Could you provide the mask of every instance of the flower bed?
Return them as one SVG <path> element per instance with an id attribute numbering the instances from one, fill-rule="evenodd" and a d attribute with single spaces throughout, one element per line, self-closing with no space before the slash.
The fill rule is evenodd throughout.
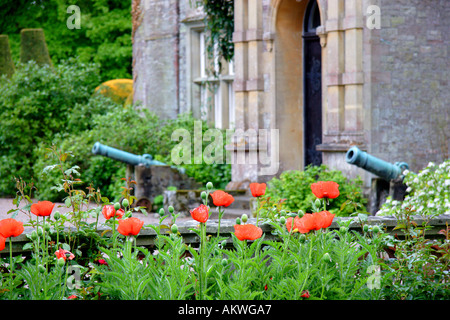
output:
<path id="1" fill-rule="evenodd" d="M 161 210 L 159 224 L 146 225 L 130 211 L 130 200 L 126 197 L 121 204 L 103 204 L 99 208 L 106 221 L 104 227 L 94 223 L 88 224 L 82 218 L 86 212 L 74 210 L 70 216 L 53 213 L 53 203 L 45 201 L 29 206 L 30 221 L 24 225 L 13 218 L 0 221 L 0 249 L 8 254 L 1 259 L 1 282 L 0 299 L 42 299 L 131 300 L 150 299 L 154 300 L 255 299 L 271 300 L 314 299 L 340 300 L 357 299 L 449 299 L 449 249 L 448 220 L 446 216 L 409 216 L 398 226 L 393 218 L 368 216 L 362 213 L 348 218 L 337 218 L 326 210 L 328 197 L 339 197 L 339 186 L 327 182 L 313 185 L 311 190 L 316 197 L 313 213 L 277 211 L 269 218 L 248 218 L 246 214 L 232 222 L 221 220 L 227 207 L 234 201 L 233 196 L 222 191 L 214 191 L 211 183 L 201 195 L 203 204 L 191 211 L 192 221 L 178 223 L 173 207 Z M 219 219 L 211 222 L 208 201 L 210 194 L 219 211 Z M 260 201 L 264 195 L 263 186 L 251 185 L 252 194 Z M 13 255 L 13 244 L 29 251 L 28 255 Z M 445 222 L 446 226 L 439 230 L 431 227 Z M 71 222 L 75 227 L 65 228 L 65 222 Z M 431 232 L 440 239 L 430 239 Z M 73 203 L 76 198 L 68 197 Z"/>

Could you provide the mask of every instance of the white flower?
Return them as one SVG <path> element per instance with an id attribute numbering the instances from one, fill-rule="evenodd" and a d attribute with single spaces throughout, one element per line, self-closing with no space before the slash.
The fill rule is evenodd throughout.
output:
<path id="1" fill-rule="evenodd" d="M 417 176 L 416 178 L 414 178 L 413 182 L 417 184 L 419 183 L 419 180 Z"/>
<path id="2" fill-rule="evenodd" d="M 445 186 L 449 186 L 450 184 L 450 179 L 446 179 L 444 183 Z"/>

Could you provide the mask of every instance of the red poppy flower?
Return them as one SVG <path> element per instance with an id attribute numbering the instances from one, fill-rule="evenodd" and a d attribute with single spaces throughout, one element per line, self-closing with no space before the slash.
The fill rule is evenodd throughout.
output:
<path id="1" fill-rule="evenodd" d="M 314 195 L 318 198 L 326 198 L 333 199 L 338 197 L 339 195 L 339 184 L 333 181 L 320 181 L 315 183 L 311 184 L 311 189 Z"/>
<path id="2" fill-rule="evenodd" d="M 266 184 L 264 183 L 250 183 L 250 189 L 253 197 L 258 197 L 264 195 L 266 191 Z"/>
<path id="3" fill-rule="evenodd" d="M 0 251 L 4 250 L 5 246 L 6 237 L 5 239 L 4 237 L 0 235 Z"/>
<path id="4" fill-rule="evenodd" d="M 77 298 L 77 296 L 76 295 L 72 295 L 67 298 L 70 300 L 72 300 Z"/>
<path id="5" fill-rule="evenodd" d="M 131 217 L 131 218 L 124 219 L 119 221 L 119 225 L 117 231 L 123 235 L 126 236 L 134 236 L 138 235 L 140 231 L 144 224 L 144 221 L 141 220 L 135 217 Z"/>
<path id="6" fill-rule="evenodd" d="M 209 216 L 209 209 L 206 205 L 202 204 L 200 206 L 190 211 L 191 215 L 193 219 L 199 222 L 204 223 L 208 220 Z"/>
<path id="7" fill-rule="evenodd" d="M 235 231 L 235 235 L 238 239 L 242 241 L 245 240 L 255 240 L 261 237 L 262 235 L 262 229 L 251 224 L 246 224 L 242 225 L 234 225 Z"/>
<path id="8" fill-rule="evenodd" d="M 331 214 L 330 212 L 326 211 L 323 211 L 319 212 L 313 213 L 314 218 L 315 216 L 316 230 L 322 229 L 320 228 L 328 228 L 331 224 L 335 215 L 336 214 Z"/>
<path id="9" fill-rule="evenodd" d="M 302 294 L 301 297 L 304 298 L 310 298 L 310 295 L 308 290 L 304 290 L 303 292 L 302 290 Z"/>
<path id="10" fill-rule="evenodd" d="M 226 192 L 221 190 L 217 190 L 211 194 L 212 199 L 213 197 L 213 202 L 215 206 L 220 206 L 227 207 L 232 203 L 234 202 L 234 197 Z"/>
<path id="11" fill-rule="evenodd" d="M 116 219 L 121 219 L 125 213 L 123 209 L 115 210 L 114 205 L 107 205 L 102 208 L 102 213 L 105 218 L 106 219 L 108 220 L 115 216 L 118 218 Z"/>
<path id="12" fill-rule="evenodd" d="M 24 230 L 23 223 L 12 218 L 8 218 L 0 221 L 0 236 L 7 238 L 12 237 L 16 237 L 23 233 Z"/>
<path id="13" fill-rule="evenodd" d="M 37 216 L 49 216 L 51 213 L 55 205 L 55 204 L 49 201 L 38 201 L 38 203 L 32 204 L 31 207 L 31 213 L 35 214 Z"/>
<path id="14" fill-rule="evenodd" d="M 294 219 L 294 228 L 293 232 L 307 233 L 312 230 L 317 230 L 316 227 L 316 221 L 315 217 L 311 214 L 307 213 L 301 218 L 300 219 L 297 215 Z M 292 221 L 292 217 L 291 217 L 287 219 L 286 223 L 286 227 L 289 232 L 291 232 Z"/>
<path id="15" fill-rule="evenodd" d="M 74 254 L 67 250 L 61 248 L 55 252 L 55 254 L 57 258 L 58 259 L 62 258 L 66 261 L 67 257 L 70 261 L 71 260 L 75 257 Z"/>
<path id="16" fill-rule="evenodd" d="M 108 264 L 105 259 L 99 259 L 98 262 L 100 265 L 108 265 Z"/>

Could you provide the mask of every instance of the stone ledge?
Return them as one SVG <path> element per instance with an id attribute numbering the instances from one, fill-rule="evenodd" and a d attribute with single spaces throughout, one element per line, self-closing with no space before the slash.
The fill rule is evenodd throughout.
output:
<path id="1" fill-rule="evenodd" d="M 195 232 L 190 229 L 199 227 L 199 223 L 193 220 L 177 221 L 178 231 L 183 237 L 185 243 L 195 245 L 199 243 L 199 238 Z M 401 230 L 393 230 L 397 225 L 397 218 L 390 216 L 369 216 L 367 223 L 370 225 L 381 225 L 385 226 L 388 233 L 401 237 L 403 234 Z M 446 228 L 447 224 L 450 224 L 450 215 L 440 215 L 430 220 L 428 224 L 432 228 L 425 233 L 431 238 L 443 238 L 439 231 Z M 137 246 L 149 246 L 153 245 L 155 241 L 156 233 L 152 228 L 146 228 L 142 230 L 137 238 Z M 231 236 L 234 230 L 235 219 L 222 219 L 220 227 L 220 236 L 224 237 L 228 237 L 227 242 L 232 243 Z M 12 238 L 13 242 L 13 252 L 19 253 L 26 252 L 22 249 L 24 244 L 30 242 L 26 235 L 32 231 L 32 228 L 26 228 L 24 233 L 18 237 Z M 218 219 L 210 219 L 206 224 L 206 234 L 217 235 Z M 260 222 L 259 225 L 265 234 L 266 239 L 275 240 L 277 237 L 271 234 L 272 229 L 270 225 Z M 347 217 L 334 218 L 329 230 L 338 229 L 339 225 L 336 219 L 341 219 L 341 221 L 347 221 L 355 218 Z M 356 231 L 360 230 L 360 224 L 353 220 L 348 229 Z M 4 250 L 0 252 L 0 257 L 6 257 L 9 253 L 9 244 L 7 243 Z M 413 219 L 419 226 L 425 220 L 420 216 L 414 216 Z M 251 217 L 247 222 L 255 225 L 256 219 Z M 99 228 L 97 232 L 102 233 L 110 228 Z M 161 233 L 167 234 L 168 230 Z M 168 217 L 167 221 L 171 220 Z"/>

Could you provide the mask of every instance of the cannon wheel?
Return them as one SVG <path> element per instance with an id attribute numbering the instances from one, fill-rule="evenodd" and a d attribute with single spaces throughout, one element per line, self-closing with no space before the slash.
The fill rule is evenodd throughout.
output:
<path id="1" fill-rule="evenodd" d="M 152 203 L 149 199 L 145 197 L 141 197 L 135 202 L 134 206 L 137 207 L 142 207 L 146 208 L 147 212 L 151 212 L 152 208 Z"/>

